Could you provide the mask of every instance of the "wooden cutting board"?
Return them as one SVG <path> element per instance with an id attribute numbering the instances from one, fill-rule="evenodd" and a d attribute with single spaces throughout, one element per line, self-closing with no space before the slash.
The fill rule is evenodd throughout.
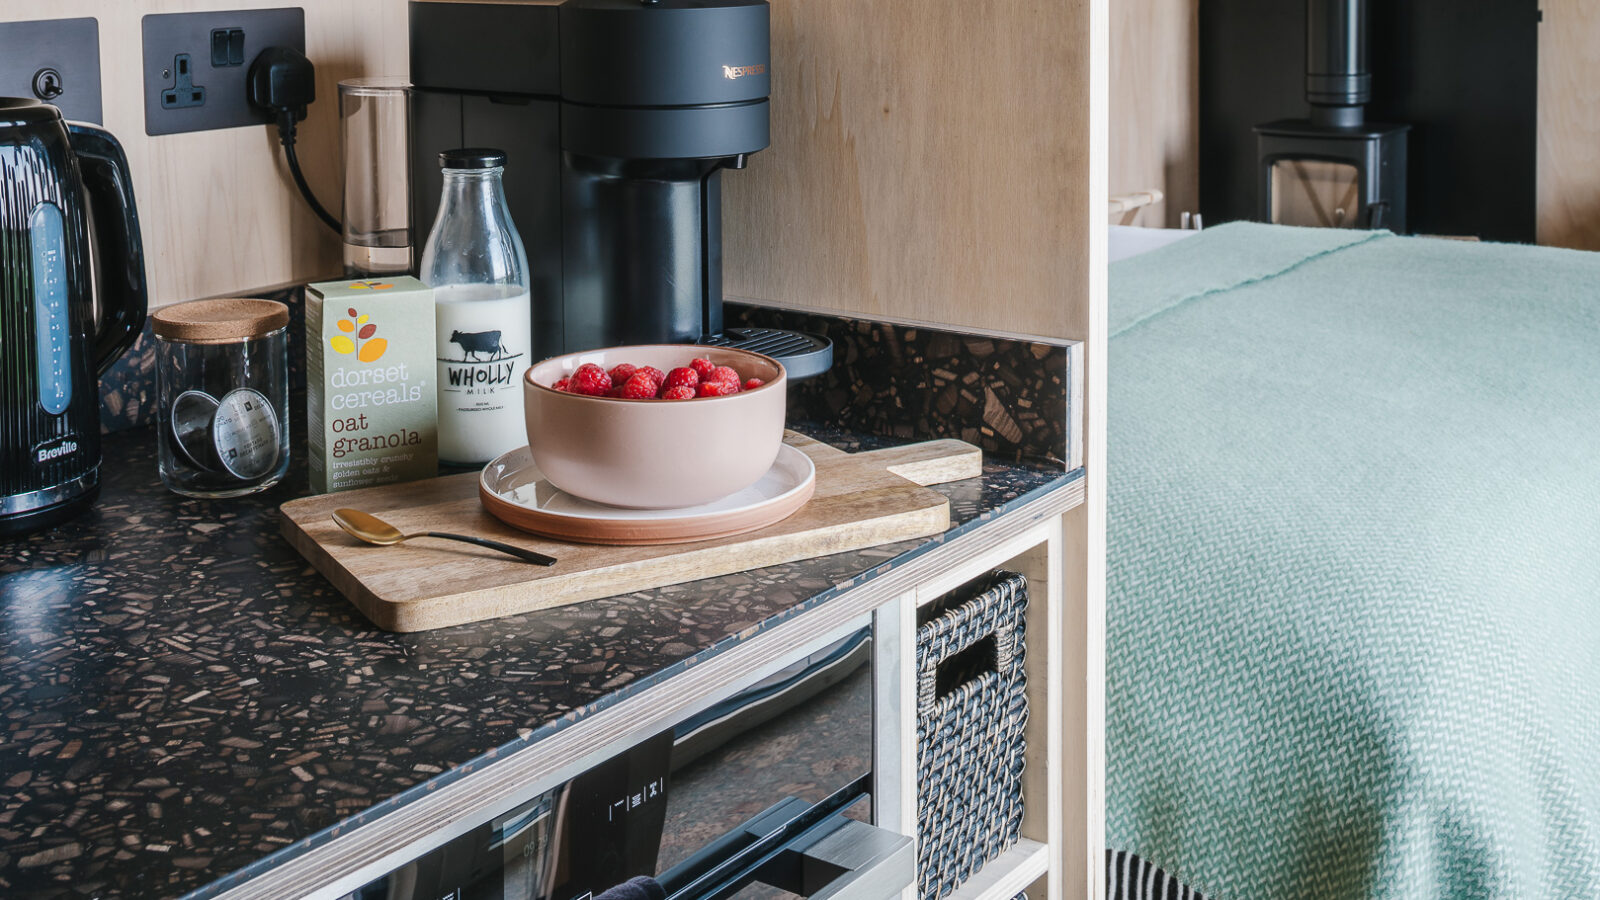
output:
<path id="1" fill-rule="evenodd" d="M 281 531 L 290 542 L 379 628 L 402 632 L 421 631 L 543 609 L 941 533 L 949 527 L 948 498 L 923 486 L 981 475 L 981 450 L 962 441 L 941 440 L 851 455 L 791 431 L 784 439 L 811 457 L 817 469 L 814 497 L 795 514 L 765 529 L 716 540 L 657 546 L 603 546 L 562 542 L 517 531 L 484 512 L 477 495 L 477 472 L 302 498 L 282 504 Z M 423 539 L 387 547 L 368 546 L 347 535 L 330 519 L 333 509 L 352 507 L 377 515 L 406 532 L 433 530 L 488 537 L 555 556 L 558 564 L 548 568 L 529 565 L 472 545 Z"/>

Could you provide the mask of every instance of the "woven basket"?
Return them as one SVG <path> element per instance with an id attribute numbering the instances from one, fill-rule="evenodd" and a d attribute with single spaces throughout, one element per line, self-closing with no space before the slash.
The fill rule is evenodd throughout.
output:
<path id="1" fill-rule="evenodd" d="M 943 898 L 1016 842 L 1023 814 L 1022 783 L 1025 750 L 1024 731 L 1028 715 L 1024 669 L 1024 614 L 1028 603 L 1026 579 L 1018 573 L 998 572 L 933 604 L 933 618 L 917 628 L 918 812 L 918 866 L 920 895 L 925 900 Z M 992 653 L 981 643 L 993 637 Z"/>

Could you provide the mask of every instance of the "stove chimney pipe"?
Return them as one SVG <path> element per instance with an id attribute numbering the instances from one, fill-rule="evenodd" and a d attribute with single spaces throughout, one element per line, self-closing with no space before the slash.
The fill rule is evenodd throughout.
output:
<path id="1" fill-rule="evenodd" d="M 1313 123 L 1324 127 L 1347 128 L 1361 126 L 1364 118 L 1364 106 L 1371 99 L 1371 76 L 1367 66 L 1366 29 L 1367 0 L 1307 0 L 1307 54 L 1306 97 L 1311 106 L 1310 118 Z"/>

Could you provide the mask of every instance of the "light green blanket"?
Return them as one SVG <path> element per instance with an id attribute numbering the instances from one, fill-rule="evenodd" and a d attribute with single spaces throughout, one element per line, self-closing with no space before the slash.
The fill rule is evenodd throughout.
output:
<path id="1" fill-rule="evenodd" d="M 1207 894 L 1222 898 L 1600 898 L 1600 254 L 1237 223 L 1111 266 L 1109 393 L 1107 844 L 1136 853 Z"/>

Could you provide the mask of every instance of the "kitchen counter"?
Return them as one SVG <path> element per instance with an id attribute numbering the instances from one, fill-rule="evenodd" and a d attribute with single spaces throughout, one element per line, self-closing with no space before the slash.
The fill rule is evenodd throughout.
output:
<path id="1" fill-rule="evenodd" d="M 57 529 L 5 544 L 0 554 L 0 893 L 7 897 L 125 897 L 210 896 L 415 801 L 631 696 L 661 689 L 668 680 L 1010 513 L 1081 487 L 1081 472 L 1041 463 L 986 464 L 983 477 L 936 487 L 951 498 L 953 527 L 943 535 L 432 632 L 394 635 L 372 627 L 278 535 L 277 505 L 307 492 L 303 460 L 283 485 L 256 497 L 214 502 L 186 500 L 166 492 L 157 482 L 153 432 L 146 428 L 107 437 L 103 495 L 91 514 Z M 801 423 L 797 428 L 850 451 L 884 445 L 873 438 Z"/>

